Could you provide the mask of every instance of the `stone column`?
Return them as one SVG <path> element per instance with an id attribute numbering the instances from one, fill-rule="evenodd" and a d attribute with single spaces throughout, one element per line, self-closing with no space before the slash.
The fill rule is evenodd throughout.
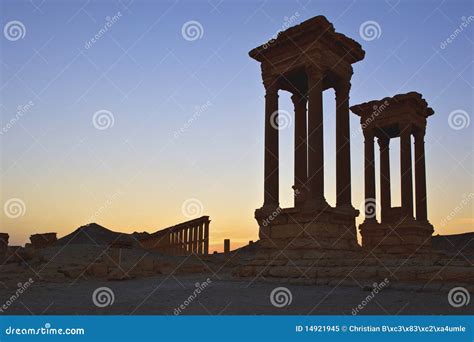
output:
<path id="1" fill-rule="evenodd" d="M 323 206 L 326 202 L 324 196 L 324 169 L 323 126 L 323 104 L 322 99 L 323 83 L 323 74 L 320 70 L 313 68 L 307 69 L 308 83 L 308 180 L 310 191 L 310 203 L 319 206 Z"/>
<path id="2" fill-rule="evenodd" d="M 183 229 L 184 235 L 183 239 L 183 243 L 184 249 L 183 247 L 185 254 L 188 254 L 188 228 L 186 227 L 184 228 Z"/>
<path id="3" fill-rule="evenodd" d="M 424 138 L 425 134 L 425 130 L 418 130 L 415 134 L 415 184 L 416 206 L 416 217 L 417 221 L 424 222 L 428 222 L 427 215 L 427 204 L 426 181 L 425 158 Z"/>
<path id="4" fill-rule="evenodd" d="M 207 220 L 204 224 L 204 255 L 208 255 L 209 253 L 209 220 Z"/>
<path id="5" fill-rule="evenodd" d="M 203 246 L 204 242 L 203 235 L 203 223 L 200 223 L 198 227 L 198 254 L 201 255 L 203 254 Z"/>
<path id="6" fill-rule="evenodd" d="M 412 132 L 410 124 L 405 124 L 400 127 L 400 144 L 401 176 L 401 192 L 402 214 L 402 219 L 413 219 L 413 193 L 412 170 L 411 145 L 411 134 Z"/>
<path id="7" fill-rule="evenodd" d="M 305 96 L 300 94 L 294 94 L 291 98 L 294 104 L 295 118 L 294 150 L 294 206 L 296 207 L 300 207 L 304 204 L 306 191 L 307 173 L 307 115 L 306 106 L 307 100 Z"/>
<path id="8" fill-rule="evenodd" d="M 224 242 L 224 252 L 227 256 L 230 252 L 230 239 L 225 239 Z"/>
<path id="9" fill-rule="evenodd" d="M 376 205 L 375 172 L 374 149 L 374 132 L 370 129 L 366 129 L 368 130 L 364 130 L 364 138 L 365 136 L 364 145 L 364 178 L 365 200 L 364 210 L 365 210 L 365 222 L 376 222 Z"/>
<path id="10" fill-rule="evenodd" d="M 182 255 L 184 254 L 184 233 L 183 229 L 180 229 L 178 232 L 178 238 L 179 254 Z"/>
<path id="11" fill-rule="evenodd" d="M 193 228 L 193 252 L 197 254 L 198 252 L 198 227 L 196 226 L 194 227 Z"/>
<path id="12" fill-rule="evenodd" d="M 378 141 L 380 152 L 380 182 L 381 190 L 380 188 L 381 200 L 381 218 L 382 222 L 387 222 L 391 208 L 391 191 L 390 170 L 390 166 L 389 147 L 390 137 L 383 137 L 378 139 Z"/>
<path id="13" fill-rule="evenodd" d="M 336 99 L 336 196 L 337 194 L 336 206 L 339 207 L 352 208 L 351 199 L 351 184 L 350 149 L 350 131 L 349 108 L 349 93 L 351 85 L 348 80 L 344 80 L 335 87 Z"/>
<path id="14" fill-rule="evenodd" d="M 271 209 L 273 209 L 279 206 L 279 151 L 278 112 L 278 88 L 276 82 L 273 78 L 270 82 L 265 82 L 266 91 L 265 100 L 265 129 L 264 178 L 264 207 Z"/>

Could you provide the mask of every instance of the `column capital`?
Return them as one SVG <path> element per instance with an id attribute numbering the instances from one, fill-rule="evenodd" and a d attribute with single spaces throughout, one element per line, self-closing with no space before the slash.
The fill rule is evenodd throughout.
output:
<path id="1" fill-rule="evenodd" d="M 349 97 L 350 87 L 351 89 L 351 84 L 350 80 L 341 80 L 335 84 L 334 87 L 335 93 L 337 99 L 338 96 Z"/>
<path id="2" fill-rule="evenodd" d="M 264 76 L 263 79 L 263 84 L 267 94 L 272 93 L 278 93 L 279 88 L 278 83 L 278 77 L 271 75 L 273 76 Z"/>
<path id="3" fill-rule="evenodd" d="M 307 102 L 307 95 L 303 94 L 299 92 L 297 93 L 293 93 L 293 96 L 292 94 L 291 99 L 294 105 L 305 103 Z"/>
<path id="4" fill-rule="evenodd" d="M 379 146 L 380 150 L 387 149 L 389 148 L 390 138 L 391 137 L 384 136 L 382 137 L 378 137 L 377 141 Z"/>
<path id="5" fill-rule="evenodd" d="M 408 122 L 401 122 L 399 126 L 400 133 L 400 137 L 406 135 L 411 135 L 413 132 L 413 127 L 412 123 Z"/>
<path id="6" fill-rule="evenodd" d="M 421 129 L 416 129 L 414 133 L 415 143 L 418 141 L 422 142 L 423 140 L 424 142 L 425 132 L 425 128 Z"/>
<path id="7" fill-rule="evenodd" d="M 373 141 L 374 137 L 375 137 L 375 133 L 373 129 L 371 128 L 367 128 L 363 130 L 363 134 L 365 139 L 365 141 Z"/>

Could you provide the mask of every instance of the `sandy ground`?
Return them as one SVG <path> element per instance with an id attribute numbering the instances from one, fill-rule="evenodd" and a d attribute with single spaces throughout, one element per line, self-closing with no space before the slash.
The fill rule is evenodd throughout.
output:
<path id="1" fill-rule="evenodd" d="M 68 284 L 55 283 L 34 285 L 30 288 L 3 313 L 6 314 L 71 314 L 125 315 L 134 314 L 173 315 L 180 306 L 184 307 L 179 314 L 194 315 L 259 315 L 263 314 L 278 315 L 352 315 L 352 309 L 358 306 L 370 292 L 356 287 L 309 286 L 268 283 L 250 283 L 246 281 L 220 280 L 210 277 L 211 283 L 189 303 L 186 302 L 196 289 L 196 283 L 202 284 L 208 277 L 204 275 L 174 277 L 165 275 L 124 281 L 89 280 Z M 385 288 L 360 311 L 361 315 L 386 314 L 401 314 L 405 315 L 418 314 L 443 314 L 462 315 L 474 313 L 474 302 L 461 308 L 452 308 L 447 300 L 447 294 L 442 292 L 419 292 L 402 291 Z M 274 307 L 270 301 L 270 294 L 277 286 L 284 286 L 292 292 L 292 303 L 282 308 Z M 114 304 L 101 308 L 97 307 L 91 299 L 95 289 L 106 286 L 114 292 Z M 4 299 L 11 296 L 13 289 L 0 289 L 0 298 Z"/>

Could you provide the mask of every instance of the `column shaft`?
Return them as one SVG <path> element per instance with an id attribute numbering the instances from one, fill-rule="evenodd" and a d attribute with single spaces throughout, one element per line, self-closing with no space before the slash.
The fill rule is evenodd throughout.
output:
<path id="1" fill-rule="evenodd" d="M 272 84 L 266 88 L 265 105 L 265 129 L 264 178 L 264 207 L 269 207 L 271 208 L 278 207 L 279 203 L 279 162 L 278 111 L 278 89 L 275 84 Z"/>
<path id="2" fill-rule="evenodd" d="M 198 254 L 201 255 L 203 254 L 203 225 L 201 222 L 198 227 Z"/>
<path id="3" fill-rule="evenodd" d="M 381 200 L 381 210 L 382 222 L 387 222 L 391 208 L 391 190 L 390 171 L 390 167 L 389 146 L 390 138 L 386 137 L 378 139 L 379 146 L 380 150 L 380 182 L 381 190 L 380 188 Z"/>
<path id="4" fill-rule="evenodd" d="M 206 221 L 204 224 L 204 254 L 207 255 L 209 254 L 209 221 Z"/>
<path id="5" fill-rule="evenodd" d="M 337 207 L 352 207 L 351 200 L 351 178 L 350 155 L 350 131 L 349 108 L 349 101 L 350 81 L 344 81 L 335 88 L 336 96 L 336 193 L 337 197 L 336 204 Z"/>
<path id="6" fill-rule="evenodd" d="M 323 124 L 323 104 L 322 99 L 323 83 L 323 73 L 311 69 L 308 73 L 308 180 L 310 191 L 310 199 L 312 203 L 321 204 L 325 203 L 324 192 L 324 157 Z"/>
<path id="7" fill-rule="evenodd" d="M 306 105 L 307 101 L 305 96 L 299 94 L 295 94 L 292 96 L 295 112 L 295 123 L 294 146 L 294 203 L 295 207 L 300 207 L 304 204 L 305 196 L 305 188 L 307 180 L 307 116 Z"/>
<path id="8" fill-rule="evenodd" d="M 376 222 L 376 214 L 375 205 L 376 201 L 375 178 L 375 172 L 374 149 L 374 136 L 373 132 L 369 130 L 364 132 L 365 137 L 364 146 L 364 179 L 365 201 L 365 222 Z"/>
<path id="9" fill-rule="evenodd" d="M 198 227 L 196 226 L 197 227 L 193 227 L 193 252 L 197 254 L 198 252 Z"/>
<path id="10" fill-rule="evenodd" d="M 188 229 L 186 228 L 183 229 L 184 234 L 183 243 L 183 249 L 186 255 L 187 253 L 188 255 Z"/>
<path id="11" fill-rule="evenodd" d="M 401 167 L 401 195 L 402 211 L 403 219 L 407 218 L 408 219 L 413 218 L 413 193 L 412 170 L 411 145 L 411 125 L 406 125 L 401 127 L 400 139 Z"/>
<path id="12" fill-rule="evenodd" d="M 418 131 L 415 135 L 415 184 L 416 206 L 416 220 L 423 222 L 427 221 L 427 203 L 426 199 L 427 195 L 426 190 L 426 180 L 425 157 L 424 139 L 425 131 Z"/>

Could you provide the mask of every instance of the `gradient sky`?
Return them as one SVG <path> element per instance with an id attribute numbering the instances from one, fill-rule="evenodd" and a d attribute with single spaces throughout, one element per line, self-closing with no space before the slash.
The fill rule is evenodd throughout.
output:
<path id="1" fill-rule="evenodd" d="M 27 31 L 24 38 L 12 41 L 1 35 L 1 188 L 1 231 L 9 233 L 11 244 L 24 244 L 31 233 L 55 231 L 60 237 L 91 220 L 117 231 L 154 231 L 188 219 L 181 207 L 191 199 L 202 206 L 202 213 L 211 217 L 211 250 L 222 247 L 223 238 L 230 238 L 234 248 L 258 237 L 258 228 L 253 214 L 263 201 L 263 142 L 264 96 L 259 64 L 248 57 L 248 51 L 270 39 L 290 21 L 293 25 L 317 15 L 325 15 L 338 31 L 360 42 L 366 52 L 365 60 L 354 64 L 350 105 L 410 91 L 421 92 L 436 112 L 428 121 L 426 144 L 428 214 L 437 235 L 474 231 L 473 206 L 473 123 L 454 130 L 448 119 L 452 111 L 469 121 L 474 109 L 473 93 L 474 79 L 473 61 L 474 21 L 470 20 L 462 32 L 454 33 L 474 13 L 472 1 L 217 1 L 47 1 L 13 1 L 1 1 L 1 27 L 12 21 L 20 21 Z M 326 198 L 332 205 L 335 201 L 335 114 L 334 91 L 324 92 Z M 282 207 L 292 206 L 293 150 L 293 124 L 280 134 L 281 202 Z M 358 118 L 351 114 L 353 205 L 361 210 L 363 201 L 363 155 L 361 130 Z M 399 204 L 398 142 L 391 146 L 393 206 Z M 112 113 L 115 124 L 104 131 L 93 126 L 94 113 L 104 109 Z M 182 26 L 193 19 L 202 25 L 202 37 L 193 41 L 183 39 Z M 373 40 L 363 40 L 358 29 L 367 21 L 375 21 L 380 27 L 380 36 Z M 5 214 L 5 205 L 12 198 L 20 198 L 26 209 L 17 219 Z M 120 12 L 121 16 L 104 35 L 88 48 L 84 45 L 104 27 L 106 20 Z M 280 91 L 280 109 L 292 112 L 290 94 Z M 30 107 L 18 117 L 18 105 Z M 454 40 L 442 45 L 453 34 Z"/>

